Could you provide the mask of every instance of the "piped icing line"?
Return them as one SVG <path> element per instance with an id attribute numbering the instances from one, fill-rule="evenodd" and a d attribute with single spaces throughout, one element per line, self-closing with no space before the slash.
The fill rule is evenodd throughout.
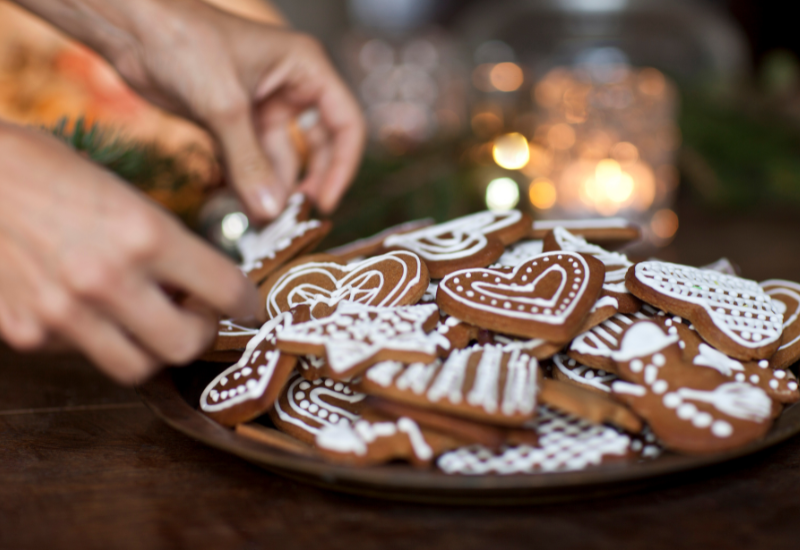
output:
<path id="1" fill-rule="evenodd" d="M 773 304 L 783 316 L 783 330 L 794 324 L 800 315 L 800 285 L 791 281 L 773 279 L 764 281 L 759 284 L 771 298 Z M 793 312 L 786 312 L 784 303 L 772 297 L 781 294 L 786 295 L 796 301 L 797 306 Z M 796 337 L 788 341 L 782 342 L 778 350 L 784 350 L 800 342 L 800 332 Z"/>
<path id="2" fill-rule="evenodd" d="M 248 327 L 238 324 L 233 319 L 223 319 L 219 321 L 218 337 L 230 337 L 253 336 L 257 335 L 259 331 L 259 328 Z"/>
<path id="3" fill-rule="evenodd" d="M 283 275 L 269 291 L 266 301 L 267 312 L 271 315 L 278 315 L 282 310 L 277 301 L 286 289 L 290 289 L 286 299 L 290 308 L 302 304 L 308 304 L 313 312 L 318 304 L 323 303 L 331 307 L 343 301 L 355 302 L 380 307 L 396 307 L 410 290 L 420 283 L 423 272 L 420 259 L 416 254 L 404 251 L 395 251 L 361 261 L 357 263 L 345 265 L 334 263 L 320 262 L 296 266 Z M 384 290 L 385 274 L 375 266 L 379 264 L 395 264 L 402 272 L 397 285 L 378 301 L 377 299 Z M 313 275 L 327 279 L 334 291 L 306 282 L 298 284 L 297 279 L 309 277 Z M 412 277 L 405 261 L 410 261 L 415 267 Z M 341 279 L 335 275 L 336 272 L 346 273 Z"/>
<path id="4" fill-rule="evenodd" d="M 522 445 L 506 448 L 497 453 L 479 445 L 464 447 L 442 454 L 437 461 L 437 466 L 447 474 L 475 475 L 496 474 L 503 475 L 581 470 L 602 463 L 605 458 L 627 456 L 631 451 L 632 440 L 629 436 L 605 425 L 594 425 L 572 416 L 557 412 L 544 406 L 540 406 L 536 417 L 529 426 L 539 435 L 539 446 Z"/>
<path id="5" fill-rule="evenodd" d="M 428 336 L 423 326 L 438 310 L 437 306 L 432 304 L 391 308 L 373 307 L 351 302 L 340 302 L 335 313 L 329 317 L 294 325 L 281 333 L 281 340 L 308 345 L 324 346 L 327 360 L 327 367 L 336 373 L 343 373 L 377 354 L 379 350 L 414 351 L 432 355 L 436 355 L 438 340 L 434 336 L 442 336 L 435 333 L 433 338 Z"/>
<path id="6" fill-rule="evenodd" d="M 770 298 L 756 282 L 712 271 L 658 261 L 647 261 L 635 264 L 634 273 L 638 281 L 654 290 L 671 298 L 694 304 L 703 308 L 715 326 L 726 336 L 738 345 L 747 348 L 763 347 L 778 340 L 781 336 L 783 319 L 782 315 L 772 310 Z"/>
<path id="7" fill-rule="evenodd" d="M 321 430 L 307 421 L 319 424 L 323 427 L 351 423 L 357 421 L 360 417 L 352 412 L 337 406 L 322 398 L 323 396 L 346 403 L 353 404 L 363 401 L 367 395 L 351 391 L 346 384 L 328 379 L 318 379 L 312 382 L 307 381 L 296 374 L 289 382 L 285 390 L 289 411 L 284 410 L 279 399 L 275 401 L 274 410 L 280 419 L 314 435 L 319 434 Z"/>
<path id="8" fill-rule="evenodd" d="M 487 245 L 486 235 L 509 227 L 522 220 L 522 212 L 515 210 L 501 213 L 493 212 L 481 212 L 408 233 L 391 235 L 384 240 L 384 247 L 388 248 L 397 247 L 412 251 L 426 260 L 433 261 L 457 260 L 469 257 L 483 250 Z"/>
<path id="9" fill-rule="evenodd" d="M 553 364 L 556 369 L 571 380 L 577 383 L 587 385 L 607 393 L 611 392 L 611 384 L 619 379 L 615 374 L 592 368 L 581 364 L 563 354 L 556 354 L 553 358 Z"/>
<path id="10" fill-rule="evenodd" d="M 537 220 L 532 223 L 535 230 L 551 230 L 557 227 L 569 229 L 586 229 L 625 228 L 632 227 L 632 224 L 624 218 L 616 217 L 611 218 L 597 218 L 577 220 Z"/>
<path id="11" fill-rule="evenodd" d="M 367 455 L 370 445 L 384 438 L 390 438 L 399 433 L 407 437 L 413 453 L 419 461 L 426 462 L 433 458 L 434 452 L 430 445 L 426 441 L 422 431 L 416 422 L 406 417 L 401 417 L 395 421 L 377 422 L 372 422 L 362 419 L 352 424 L 346 423 L 325 426 L 316 433 L 316 444 L 319 448 L 339 454 L 352 454 L 362 457 Z"/>
<path id="12" fill-rule="evenodd" d="M 458 271 L 447 275 L 440 283 L 438 292 L 444 292 L 455 301 L 467 307 L 524 321 L 531 321 L 555 325 L 563 324 L 572 313 L 585 292 L 589 282 L 589 267 L 585 259 L 579 254 L 568 252 L 553 252 L 543 254 L 506 272 L 487 269 L 470 269 Z M 569 260 L 574 274 L 568 274 L 565 267 L 555 262 L 547 267 L 532 280 L 520 285 L 512 283 L 520 272 L 532 272 L 532 267 L 537 267 L 539 262 L 546 263 L 554 259 L 565 257 Z M 559 287 L 551 298 L 526 297 L 524 293 L 533 293 L 538 283 L 552 273 L 558 273 L 560 277 Z M 461 278 L 474 280 L 470 290 L 465 291 L 459 284 Z M 526 308 L 522 311 L 514 307 L 505 307 L 506 303 L 512 304 L 512 300 Z M 471 297 L 466 292 L 473 292 L 480 297 L 485 297 L 483 303 Z M 575 281 L 568 289 L 567 286 L 571 280 Z M 569 292 L 572 296 L 566 297 Z"/>
<path id="13" fill-rule="evenodd" d="M 604 290 L 624 294 L 629 294 L 625 284 L 625 277 L 629 268 L 633 263 L 629 261 L 626 255 L 616 252 L 610 252 L 599 246 L 589 243 L 582 237 L 573 235 L 562 226 L 553 227 L 553 236 L 559 248 L 563 251 L 567 251 L 588 254 L 594 256 L 606 266 Z"/>
<path id="14" fill-rule="evenodd" d="M 577 353 L 606 357 L 610 357 L 612 352 L 619 349 L 620 342 L 619 338 L 625 327 L 629 326 L 639 319 L 649 318 L 644 314 L 638 312 L 633 314 L 616 314 L 609 319 L 587 331 L 575 337 L 571 343 L 569 349 Z"/>
<path id="15" fill-rule="evenodd" d="M 234 406 L 249 400 L 256 399 L 262 396 L 271 380 L 280 355 L 280 351 L 267 349 L 259 362 L 260 351 L 258 347 L 265 341 L 274 344 L 277 335 L 292 324 L 293 316 L 291 312 L 286 312 L 264 324 L 254 337 L 249 340 L 242 356 L 237 363 L 225 370 L 212 380 L 202 393 L 200 399 L 200 409 L 206 412 L 217 412 Z M 240 378 L 247 379 L 245 383 L 240 383 L 225 390 L 217 390 L 218 387 L 227 386 L 229 381 L 236 383 Z M 259 378 L 250 378 L 254 368 Z"/>
<path id="16" fill-rule="evenodd" d="M 321 222 L 317 220 L 300 221 L 298 218 L 304 201 L 308 200 L 300 193 L 295 193 L 288 198 L 286 208 L 276 220 L 258 232 L 247 232 L 236 242 L 236 246 L 243 260 L 240 266 L 241 270 L 246 273 L 262 267 L 261 261 L 265 259 L 274 259 L 277 253 L 288 248 L 294 239 L 302 236 L 311 229 L 320 227 Z"/>

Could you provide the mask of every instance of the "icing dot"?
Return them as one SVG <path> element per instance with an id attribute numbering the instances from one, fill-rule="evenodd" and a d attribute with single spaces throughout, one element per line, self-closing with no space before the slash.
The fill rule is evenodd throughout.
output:
<path id="1" fill-rule="evenodd" d="M 662 365 L 663 367 L 666 362 L 665 358 L 662 353 L 658 353 L 653 356 L 652 360 L 655 365 L 661 367 Z"/>
<path id="2" fill-rule="evenodd" d="M 696 407 L 690 403 L 684 403 L 677 408 L 677 416 L 683 420 L 687 420 L 694 416 L 698 412 Z"/>
<path id="3" fill-rule="evenodd" d="M 792 381 L 790 381 L 787 385 L 788 389 L 792 391 L 794 391 L 798 389 L 798 385 L 796 382 Z"/>
<path id="4" fill-rule="evenodd" d="M 466 295 L 471 298 L 472 297 L 474 297 L 474 292 L 471 290 L 470 290 L 466 292 Z"/>
<path id="5" fill-rule="evenodd" d="M 664 405 L 669 408 L 675 408 L 681 405 L 682 401 L 681 397 L 675 393 L 669 393 L 664 396 L 663 401 Z"/>
<path id="6" fill-rule="evenodd" d="M 728 437 L 732 434 L 733 430 L 731 425 L 727 422 L 723 420 L 717 420 L 712 424 L 711 429 L 712 433 L 716 436 L 721 438 Z"/>
<path id="7" fill-rule="evenodd" d="M 571 292 L 567 295 L 571 298 L 575 296 L 575 292 Z"/>
<path id="8" fill-rule="evenodd" d="M 744 382 L 746 378 L 746 376 L 742 373 L 737 373 L 735 377 L 736 381 L 740 382 Z"/>
<path id="9" fill-rule="evenodd" d="M 299 389 L 304 390 L 308 390 L 311 386 L 307 381 L 304 381 L 299 384 Z"/>
<path id="10" fill-rule="evenodd" d="M 769 362 L 766 360 L 761 360 L 758 362 L 758 366 L 763 369 L 767 368 L 769 366 Z"/>
<path id="11" fill-rule="evenodd" d="M 758 383 L 760 379 L 758 375 L 754 374 L 750 376 L 750 382 L 754 384 L 756 384 Z"/>
<path id="12" fill-rule="evenodd" d="M 528 279 L 526 275 L 523 275 L 521 278 L 522 282 L 527 281 L 527 279 Z"/>
<path id="13" fill-rule="evenodd" d="M 308 400 L 304 400 L 300 403 L 300 407 L 305 410 L 308 409 L 311 404 L 310 403 Z"/>
<path id="14" fill-rule="evenodd" d="M 679 348 L 681 349 L 685 349 L 685 342 L 681 341 L 679 341 Z"/>
<path id="15" fill-rule="evenodd" d="M 325 418 L 328 416 L 328 411 L 325 409 L 320 409 L 318 415 L 319 416 L 324 419 Z"/>
<path id="16" fill-rule="evenodd" d="M 520 305 L 516 308 L 520 311 L 524 311 L 524 305 Z"/>
<path id="17" fill-rule="evenodd" d="M 693 425 L 698 428 L 705 428 L 711 425 L 713 418 L 709 413 L 705 412 L 700 412 L 694 416 L 692 420 Z"/>
<path id="18" fill-rule="evenodd" d="M 772 389 L 777 390 L 779 386 L 779 381 L 774 379 L 769 382 L 769 385 Z"/>
<path id="19" fill-rule="evenodd" d="M 463 286 L 458 285 L 460 286 L 457 287 L 457 291 L 459 292 L 463 292 L 464 290 Z"/>
<path id="20" fill-rule="evenodd" d="M 786 374 L 786 372 L 782 370 L 777 370 L 775 371 L 774 372 L 774 377 L 780 379 L 781 379 L 785 378 Z"/>
<path id="21" fill-rule="evenodd" d="M 338 414 L 336 413 L 331 413 L 328 419 L 330 422 L 334 423 L 338 422 L 339 418 L 340 418 Z"/>
<path id="22" fill-rule="evenodd" d="M 630 368 L 632 372 L 638 373 L 642 371 L 644 366 L 642 361 L 638 359 L 634 359 L 630 364 Z"/>
<path id="23" fill-rule="evenodd" d="M 315 413 L 319 410 L 319 406 L 316 404 L 310 404 L 308 407 L 309 412 L 314 413 Z"/>
<path id="24" fill-rule="evenodd" d="M 498 277 L 496 277 L 494 281 L 496 283 L 500 283 L 500 278 Z"/>
<path id="25" fill-rule="evenodd" d="M 657 380 L 652 386 L 653 393 L 660 394 L 664 393 L 668 389 L 668 385 L 666 381 L 662 380 Z"/>
<path id="26" fill-rule="evenodd" d="M 336 391 L 340 391 L 343 389 L 344 385 L 341 383 L 336 383 L 333 389 Z"/>
<path id="27" fill-rule="evenodd" d="M 323 382 L 323 380 L 321 379 L 317 379 L 313 381 L 313 385 L 317 386 L 322 384 Z"/>
<path id="28" fill-rule="evenodd" d="M 577 284 L 573 284 L 572 288 L 573 290 L 577 290 L 579 287 L 579 285 Z"/>
<path id="29" fill-rule="evenodd" d="M 453 279 L 453 281 L 455 284 L 459 284 L 460 280 L 458 277 L 457 277 Z"/>
<path id="30" fill-rule="evenodd" d="M 471 273 L 466 273 L 465 277 L 467 278 L 471 278 Z"/>
<path id="31" fill-rule="evenodd" d="M 485 301 L 486 297 L 485 299 L 485 296 L 481 295 L 480 298 L 481 301 Z"/>
<path id="32" fill-rule="evenodd" d="M 305 393 L 301 391 L 299 391 L 295 393 L 295 397 L 294 395 L 296 401 L 300 401 L 304 399 L 305 397 Z"/>
<path id="33" fill-rule="evenodd" d="M 221 399 L 226 399 L 228 395 L 228 391 L 227 390 L 223 390 L 220 394 Z"/>
<path id="34" fill-rule="evenodd" d="M 244 367 L 241 372 L 243 376 L 248 376 L 252 373 L 252 369 L 249 367 Z"/>
<path id="35" fill-rule="evenodd" d="M 511 307 L 511 303 L 507 301 L 503 303 L 503 307 L 506 309 L 512 308 Z"/>
<path id="36" fill-rule="evenodd" d="M 547 262 L 548 261 L 551 259 L 547 256 L 546 256 L 542 259 Z"/>
<path id="37" fill-rule="evenodd" d="M 529 266 L 526 270 L 526 273 L 532 273 L 532 270 Z M 534 265 L 536 265 L 535 262 Z"/>
<path id="38" fill-rule="evenodd" d="M 495 305 L 497 304 L 497 300 L 494 299 L 491 301 L 491 305 Z"/>

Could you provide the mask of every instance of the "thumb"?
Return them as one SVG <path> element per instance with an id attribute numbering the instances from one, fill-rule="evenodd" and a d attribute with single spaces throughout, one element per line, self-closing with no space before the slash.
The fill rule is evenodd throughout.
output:
<path id="1" fill-rule="evenodd" d="M 244 114 L 237 116 L 229 116 L 215 124 L 212 129 L 221 147 L 225 164 L 231 183 L 251 216 L 260 221 L 272 220 L 281 213 L 289 192 L 281 183 L 260 144 L 250 112 L 247 110 Z"/>

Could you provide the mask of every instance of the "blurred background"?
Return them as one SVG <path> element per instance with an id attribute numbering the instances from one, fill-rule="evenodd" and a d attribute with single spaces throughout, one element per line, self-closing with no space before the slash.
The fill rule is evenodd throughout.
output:
<path id="1" fill-rule="evenodd" d="M 795 215 L 800 209 L 800 36 L 784 6 L 772 0 L 275 0 L 271 6 L 259 0 L 213 0 L 220 7 L 267 23 L 290 24 L 321 39 L 362 103 L 369 125 L 370 145 L 358 177 L 335 217 L 331 245 L 372 234 L 394 223 L 427 216 L 442 220 L 476 210 L 520 208 L 539 218 L 623 217 L 642 224 L 646 241 L 639 250 L 666 256 L 685 218 L 709 216 Z M 235 200 L 226 192 L 212 142 L 201 129 L 162 112 L 137 98 L 101 59 L 10 4 L 0 1 L 0 118 L 46 127 L 138 186 L 225 249 L 248 227 Z"/>

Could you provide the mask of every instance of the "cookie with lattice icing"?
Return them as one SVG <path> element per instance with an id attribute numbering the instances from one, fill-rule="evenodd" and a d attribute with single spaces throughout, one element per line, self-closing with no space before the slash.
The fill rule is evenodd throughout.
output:
<path id="1" fill-rule="evenodd" d="M 613 354 L 619 376 L 626 381 L 617 381 L 612 384 L 612 394 L 629 405 L 647 422 L 660 441 L 669 449 L 692 454 L 719 452 L 735 448 L 760 438 L 768 431 L 772 423 L 773 402 L 763 390 L 746 382 L 732 381 L 713 368 L 700 368 L 684 361 L 677 331 L 671 334 L 657 322 L 644 320 L 636 322 L 624 331 L 619 351 Z"/>
<path id="2" fill-rule="evenodd" d="M 467 269 L 450 274 L 441 281 L 437 293 L 437 302 L 443 311 L 468 322 L 499 333 L 532 338 L 539 338 L 552 342 L 567 342 L 578 332 L 601 293 L 605 269 L 602 263 L 592 257 L 570 252 L 553 252 L 540 255 L 514 268 Z"/>
<path id="3" fill-rule="evenodd" d="M 773 306 L 777 311 L 783 315 L 783 328 L 780 346 L 776 352 L 770 359 L 770 366 L 780 369 L 788 367 L 800 359 L 800 284 L 789 281 L 773 279 L 762 282 L 760 285 L 772 300 Z"/>
<path id="4" fill-rule="evenodd" d="M 272 223 L 257 231 L 249 231 L 237 240 L 236 246 L 242 258 L 240 268 L 256 285 L 285 262 L 302 253 L 309 251 L 329 233 L 332 227 L 330 222 L 310 219 L 311 201 L 301 193 L 295 193 L 289 197 L 284 211 Z"/>
<path id="5" fill-rule="evenodd" d="M 252 419 L 266 412 L 272 405 L 279 394 L 296 364 L 296 357 L 280 352 L 276 347 L 276 339 L 279 334 L 293 323 L 302 322 L 308 319 L 308 307 L 285 313 L 265 323 L 254 337 L 250 339 L 242 356 L 237 363 L 226 369 L 211 381 L 201 394 L 200 401 L 200 410 L 209 417 L 226 426 L 232 426 Z"/>
<path id="6" fill-rule="evenodd" d="M 379 253 L 383 247 L 384 240 L 393 235 L 408 233 L 434 225 L 435 221 L 431 218 L 409 221 L 398 225 L 390 227 L 372 236 L 356 240 L 346 244 L 329 249 L 325 253 L 336 257 L 344 261 L 350 261 L 358 258 L 362 259 Z"/>
<path id="7" fill-rule="evenodd" d="M 731 358 L 717 350 L 702 340 L 695 330 L 677 319 L 664 319 L 660 321 L 667 327 L 668 334 L 677 334 L 680 339 L 679 345 L 682 349 L 684 360 L 699 367 L 705 367 L 714 369 L 730 380 L 744 383 L 748 383 L 760 388 L 773 400 L 780 403 L 793 403 L 800 400 L 800 393 L 797 380 L 792 371 L 772 368 L 769 360 L 749 361 L 741 361 Z M 776 407 L 774 413 L 780 413 L 780 407 Z"/>
<path id="8" fill-rule="evenodd" d="M 605 395 L 611 395 L 611 384 L 615 381 L 619 379 L 616 374 L 584 365 L 572 358 L 564 354 L 556 354 L 552 360 L 552 368 L 551 372 L 554 379 L 579 386 L 588 390 L 598 392 Z"/>
<path id="9" fill-rule="evenodd" d="M 618 247 L 640 238 L 641 234 L 639 227 L 623 218 L 596 218 L 594 219 L 566 220 L 535 220 L 532 224 L 529 236 L 534 239 L 544 239 L 547 233 L 558 227 L 566 229 L 574 235 L 578 235 L 590 242 L 608 246 Z"/>
<path id="10" fill-rule="evenodd" d="M 783 317 L 780 311 L 774 307 L 771 299 L 756 282 L 713 271 L 659 261 L 644 261 L 631 267 L 626 276 L 626 287 L 637 297 L 654 306 L 690 321 L 704 340 L 727 355 L 743 360 L 766 359 L 772 356 L 781 344 Z"/>
<path id="11" fill-rule="evenodd" d="M 330 461 L 357 466 L 365 466 L 381 464 L 395 460 L 406 461 L 417 467 L 425 467 L 430 465 L 436 457 L 447 451 L 465 444 L 450 434 L 440 432 L 421 426 L 411 418 L 405 417 L 394 419 L 385 417 L 373 411 L 367 410 L 360 419 L 351 424 L 344 423 L 322 427 L 315 439 L 315 444 L 320 453 Z"/>
<path id="12" fill-rule="evenodd" d="M 438 308 L 434 305 L 422 305 L 393 308 L 372 307 L 350 302 L 342 302 L 335 313 L 328 317 L 294 325 L 281 332 L 278 341 L 278 348 L 289 353 L 304 355 L 325 356 L 325 375 L 340 380 L 346 380 L 359 374 L 375 363 L 390 360 L 409 362 L 432 362 L 444 337 L 437 333 L 427 334 L 435 328 L 439 318 Z"/>
<path id="13" fill-rule="evenodd" d="M 271 419 L 278 429 L 306 443 L 313 445 L 317 435 L 323 428 L 344 423 L 350 424 L 360 419 L 365 395 L 356 391 L 347 383 L 324 378 L 320 378 L 313 381 L 306 380 L 295 372 L 289 379 L 269 413 Z"/>
<path id="14" fill-rule="evenodd" d="M 506 350 L 503 345 L 486 345 L 454 351 L 444 362 L 439 360 L 429 363 L 416 363 L 406 366 L 398 362 L 385 362 L 377 364 L 364 373 L 359 388 L 366 393 L 405 403 L 487 423 L 511 426 L 520 426 L 530 419 L 535 412 L 539 373 L 537 359 L 517 349 Z"/>
<path id="15" fill-rule="evenodd" d="M 536 446 L 527 445 L 511 446 L 497 452 L 478 445 L 460 448 L 443 454 L 437 461 L 437 466 L 446 473 L 467 475 L 543 473 L 581 470 L 611 461 L 633 460 L 637 453 L 632 449 L 634 441 L 631 436 L 608 426 L 592 424 L 574 416 L 541 405 L 538 415 L 531 423 L 531 428 L 538 434 L 539 442 Z"/>
<path id="16" fill-rule="evenodd" d="M 416 254 L 404 251 L 395 251 L 358 262 L 344 265 L 335 261 L 313 261 L 290 265 L 274 274 L 262 286 L 260 291 L 265 300 L 267 315 L 273 317 L 300 304 L 309 304 L 313 319 L 325 318 L 332 313 L 340 302 L 344 301 L 379 307 L 394 307 L 415 304 L 425 293 L 430 280 L 427 268 Z"/>
<path id="17" fill-rule="evenodd" d="M 542 379 L 539 401 L 544 404 L 559 410 L 579 417 L 589 422 L 596 424 L 609 423 L 631 433 L 637 433 L 641 431 L 642 425 L 640 418 L 624 405 L 605 395 L 558 379 Z"/>
<path id="18" fill-rule="evenodd" d="M 426 262 L 432 278 L 437 279 L 459 269 L 488 266 L 501 256 L 505 246 L 519 240 L 527 233 L 531 220 L 517 209 L 505 212 L 494 212 L 486 211 L 466 216 L 440 224 L 403 234 L 391 235 L 384 240 L 384 249 L 389 250 L 407 250 L 417 254 Z"/>
<path id="19" fill-rule="evenodd" d="M 567 355 L 582 364 L 612 373 L 616 371 L 616 364 L 611 357 L 612 353 L 619 350 L 622 335 L 625 329 L 638 320 L 651 318 L 646 311 L 630 314 L 619 313 L 590 329 L 581 333 L 574 338 L 567 349 Z"/>
<path id="20" fill-rule="evenodd" d="M 610 252 L 597 245 L 588 243 L 584 238 L 572 234 L 562 227 L 556 227 L 545 236 L 543 247 L 544 251 L 567 251 L 590 255 L 602 262 L 605 266 L 604 295 L 616 299 L 617 303 L 617 310 L 622 313 L 633 313 L 641 309 L 641 302 L 628 291 L 625 285 L 625 279 L 628 269 L 634 264 L 628 260 L 627 255 L 617 252 Z"/>

